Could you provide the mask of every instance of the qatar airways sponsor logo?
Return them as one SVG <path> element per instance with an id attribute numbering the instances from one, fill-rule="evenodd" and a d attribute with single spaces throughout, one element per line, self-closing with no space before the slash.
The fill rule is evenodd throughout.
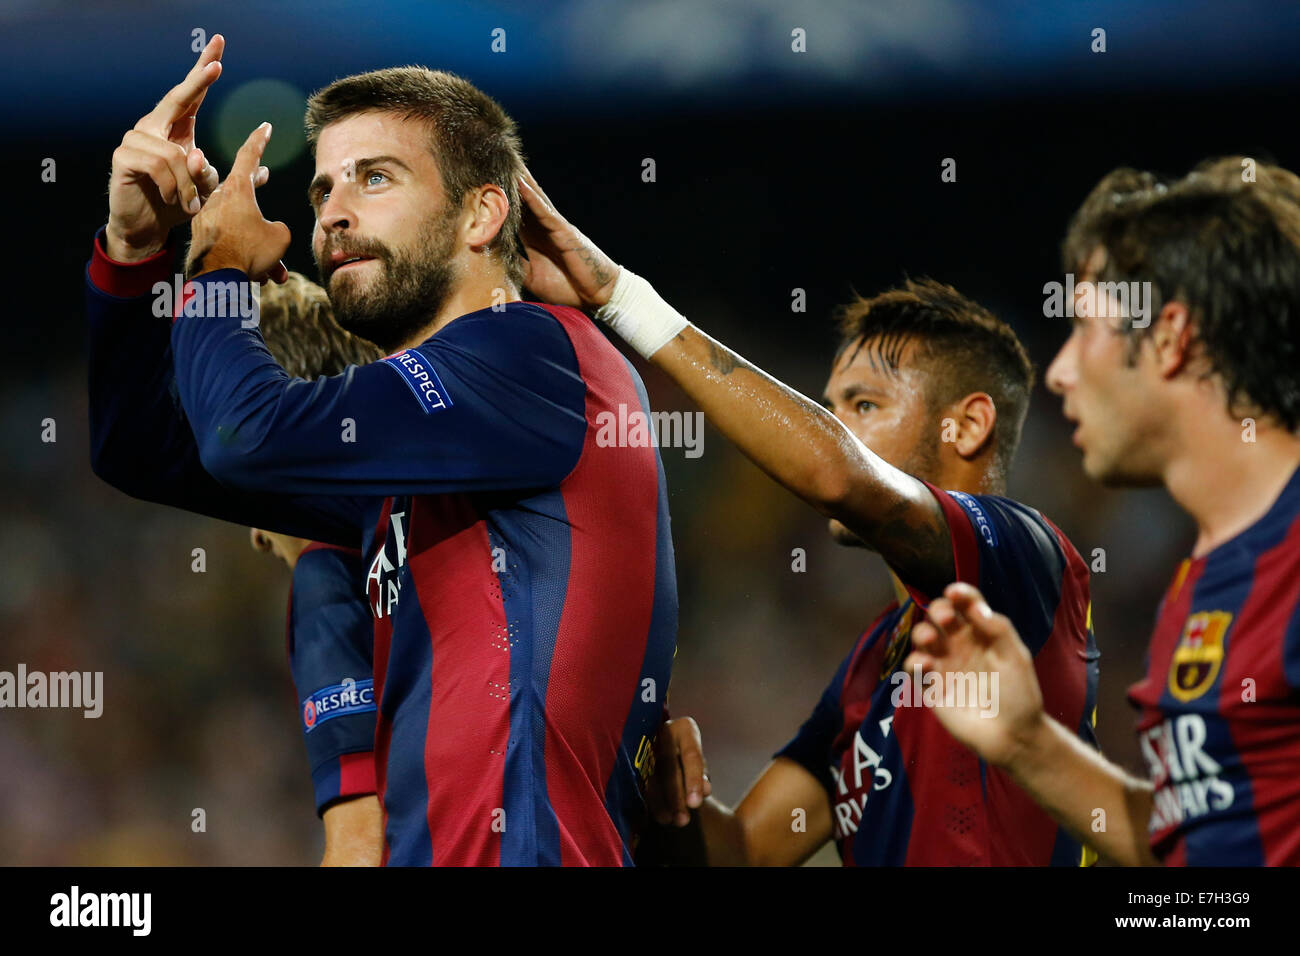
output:
<path id="1" fill-rule="evenodd" d="M 373 679 L 356 680 L 345 677 L 341 683 L 322 688 L 316 691 L 303 702 L 303 719 L 306 733 L 310 733 L 323 722 L 336 717 L 376 711 L 373 690 Z"/>
<path id="2" fill-rule="evenodd" d="M 882 756 L 864 738 L 860 727 L 848 751 L 843 755 L 839 766 L 832 765 L 829 769 L 835 784 L 835 799 L 833 807 L 834 839 L 840 840 L 857 833 L 870 793 L 888 788 L 893 782 L 893 774 L 882 766 Z M 891 728 L 893 716 L 879 722 L 883 735 L 887 737 Z"/>
<path id="3" fill-rule="evenodd" d="M 401 570 L 407 562 L 407 511 L 393 511 L 390 516 L 391 531 L 372 561 L 367 576 L 367 594 L 369 604 L 375 619 L 391 616 L 399 601 L 401 586 Z"/>
<path id="4" fill-rule="evenodd" d="M 1140 748 L 1147 762 L 1155 789 L 1149 830 L 1154 833 L 1209 814 L 1226 810 L 1234 804 L 1235 790 L 1231 783 L 1220 778 L 1223 766 L 1204 750 L 1208 735 L 1206 721 L 1200 714 L 1186 714 L 1165 720 L 1141 733 L 1139 737 Z"/>

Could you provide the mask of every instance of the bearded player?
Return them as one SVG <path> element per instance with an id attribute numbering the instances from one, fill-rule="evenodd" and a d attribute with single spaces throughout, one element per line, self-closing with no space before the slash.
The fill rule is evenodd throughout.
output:
<path id="1" fill-rule="evenodd" d="M 307 120 L 317 169 L 309 194 L 316 220 L 312 247 L 339 323 L 392 353 L 384 360 L 309 383 L 287 377 L 237 307 L 245 285 L 280 270 L 289 230 L 262 217 L 253 194 L 270 126 L 253 131 L 223 185 L 170 222 L 155 211 L 191 200 L 181 176 L 202 165 L 190 141 L 175 141 L 218 73 L 221 48 L 209 45 L 189 77 L 140 124 L 147 160 L 116 153 L 108 227 L 98 235 L 88 274 L 94 445 L 97 471 L 131 494 L 309 539 L 362 548 L 375 630 L 378 786 L 386 815 L 384 860 L 391 864 L 628 864 L 635 846 L 650 742 L 659 725 L 671 667 L 676 621 L 675 580 L 662 467 L 653 447 L 600 447 L 595 417 L 620 405 L 646 410 L 645 392 L 635 372 L 579 312 L 520 302 L 517 176 L 522 167 L 514 124 L 495 102 L 460 78 L 415 67 L 339 79 L 311 98 Z M 170 226 L 191 216 L 190 291 L 168 336 L 150 323 L 153 273 L 170 269 Z M 173 376 L 187 420 L 181 429 L 159 410 Z"/>
<path id="2" fill-rule="evenodd" d="M 656 780 L 673 789 L 683 758 L 688 785 L 665 800 L 687 819 L 683 804 L 698 808 L 710 864 L 800 864 L 833 838 L 846 865 L 1077 865 L 1084 861 L 1080 844 L 1037 808 L 1006 776 L 963 750 L 933 715 L 927 694 L 902 671 L 913 625 L 929 600 L 952 578 L 980 583 L 1032 637 L 1033 668 L 1043 682 L 1051 710 L 1085 746 L 1091 746 L 1098 659 L 1090 628 L 1088 571 L 1070 541 L 1041 513 L 1002 496 L 1028 403 L 1033 368 L 1010 327 L 950 287 L 931 281 L 910 283 L 842 309 L 842 337 L 825 390 L 825 409 L 756 369 L 671 311 L 644 281 L 617 267 L 560 215 L 529 176 L 521 186 L 531 214 L 524 233 L 529 252 L 529 287 L 549 301 L 598 307 L 597 315 L 676 381 L 725 435 L 770 475 L 828 516 L 838 542 L 874 548 L 888 564 L 898 597 L 854 643 L 808 720 L 733 810 L 706 796 L 701 759 L 684 744 L 690 718 L 672 722 L 657 763 Z M 995 688 L 983 705 L 996 709 L 999 696 Z"/>

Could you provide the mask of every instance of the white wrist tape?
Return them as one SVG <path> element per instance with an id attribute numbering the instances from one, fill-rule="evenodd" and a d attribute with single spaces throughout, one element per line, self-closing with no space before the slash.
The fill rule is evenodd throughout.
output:
<path id="1" fill-rule="evenodd" d="M 690 323 L 660 296 L 649 282 L 623 267 L 615 283 L 609 302 L 597 309 L 595 315 L 647 360 L 664 345 L 681 332 Z"/>

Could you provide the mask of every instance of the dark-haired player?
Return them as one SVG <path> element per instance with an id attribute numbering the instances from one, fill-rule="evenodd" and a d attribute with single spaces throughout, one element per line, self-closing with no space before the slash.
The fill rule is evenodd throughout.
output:
<path id="1" fill-rule="evenodd" d="M 275 271 L 290 238 L 286 226 L 263 219 L 253 193 L 270 128 L 255 130 L 238 153 L 230 175 L 191 218 L 190 291 L 170 332 L 150 323 L 157 272 L 170 279 L 170 229 L 194 188 L 177 178 L 202 166 L 190 141 L 176 142 L 218 71 L 219 37 L 187 77 L 141 124 L 146 145 L 115 153 L 108 226 L 98 235 L 88 273 L 93 452 L 96 472 L 130 494 L 310 539 L 361 548 L 375 629 L 378 785 L 385 812 L 385 862 L 408 865 L 628 864 L 633 860 L 650 742 L 660 723 L 675 642 L 676 594 L 666 494 L 657 448 L 646 445 L 604 447 L 596 442 L 598 416 L 647 404 L 641 380 L 613 346 L 578 311 L 521 302 L 517 175 L 523 168 L 514 123 L 493 100 L 457 76 L 411 67 L 344 77 L 312 96 L 307 119 L 317 167 L 309 194 L 315 216 L 314 253 L 339 324 L 393 353 L 378 362 L 310 382 L 288 378 L 240 311 L 241 290 Z M 173 422 L 165 390 L 174 377 L 186 420 Z"/>
<path id="2" fill-rule="evenodd" d="M 1127 864 L 1300 866 L 1300 434 L 1300 180 L 1287 170 L 1235 156 L 1206 164 L 1172 184 L 1123 168 L 1103 179 L 1077 213 L 1065 241 L 1065 266 L 1099 283 L 1149 283 L 1155 304 L 1150 322 L 1137 322 L 1106 292 L 1076 306 L 1072 333 L 1049 369 L 1047 383 L 1062 396 L 1088 476 L 1111 485 L 1162 485 L 1197 524 L 1193 555 L 1179 566 L 1161 604 L 1149 646 L 1147 676 L 1129 690 L 1150 779 L 1141 781 L 1076 742 L 1045 710 L 1014 622 L 991 612 L 978 590 L 953 585 L 916 630 L 915 664 L 929 669 L 974 668 L 999 671 L 1007 704 L 996 719 L 983 720 L 956 706 L 937 712 L 954 734 L 1009 774 L 1050 813 L 1104 855 Z"/>
<path id="3" fill-rule="evenodd" d="M 1087 568 L 1066 537 L 1037 511 L 1001 496 L 1029 401 L 1033 367 L 1011 328 L 949 287 L 932 281 L 914 282 L 843 309 L 841 346 L 834 359 L 822 407 L 759 371 L 668 309 L 645 282 L 616 267 L 555 211 L 530 179 L 523 190 L 534 218 L 525 224 L 533 290 L 549 300 L 591 306 L 688 393 L 726 436 L 773 477 L 827 515 L 837 541 L 876 549 L 890 567 L 898 597 L 856 641 L 809 718 L 733 811 L 709 798 L 700 815 L 709 861 L 721 864 L 797 864 L 834 838 L 846 865 L 1078 865 L 1082 848 L 999 772 L 971 756 L 936 720 L 922 687 L 914 688 L 901 668 L 920 609 L 952 578 L 981 583 L 1032 638 L 1035 671 L 1046 686 L 1051 711 L 1090 746 L 1098 664 L 1090 627 Z M 699 805 L 705 789 L 698 746 L 690 748 L 693 721 L 672 721 L 655 769 L 671 810 Z M 700 791 L 687 797 L 677 785 L 682 758 L 688 761 L 686 787 Z M 983 704 L 996 710 L 1001 693 L 986 684 Z"/>
<path id="4" fill-rule="evenodd" d="M 377 706 L 373 692 L 373 622 L 364 591 L 365 570 L 359 550 L 252 528 L 252 547 L 282 559 L 293 573 L 286 627 L 287 648 L 311 772 L 316 808 L 326 834 L 322 865 L 379 865 L 383 847 L 383 812 L 377 796 L 374 746 Z M 342 373 L 349 365 L 366 365 L 382 357 L 376 346 L 341 329 L 334 319 L 325 290 L 298 273 L 290 271 L 284 284 L 266 283 L 259 297 L 259 328 L 270 352 L 291 377 L 309 380 Z"/>

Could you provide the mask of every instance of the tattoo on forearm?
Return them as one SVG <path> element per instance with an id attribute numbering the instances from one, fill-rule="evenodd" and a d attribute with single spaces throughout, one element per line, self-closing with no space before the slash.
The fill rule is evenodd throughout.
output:
<path id="1" fill-rule="evenodd" d="M 602 288 L 614 279 L 608 270 L 602 265 L 589 247 L 583 246 L 579 248 L 578 253 L 583 262 L 590 268 L 598 288 Z"/>
<path id="2" fill-rule="evenodd" d="M 712 341 L 708 341 L 709 361 L 711 367 L 721 375 L 728 376 L 738 367 L 743 365 L 734 354 Z"/>
<path id="3" fill-rule="evenodd" d="M 908 501 L 899 501 L 878 524 L 869 544 L 912 584 L 925 588 L 932 593 L 950 583 L 956 573 L 953 563 L 951 538 L 941 512 L 936 503 L 934 511 L 921 510 Z"/>

